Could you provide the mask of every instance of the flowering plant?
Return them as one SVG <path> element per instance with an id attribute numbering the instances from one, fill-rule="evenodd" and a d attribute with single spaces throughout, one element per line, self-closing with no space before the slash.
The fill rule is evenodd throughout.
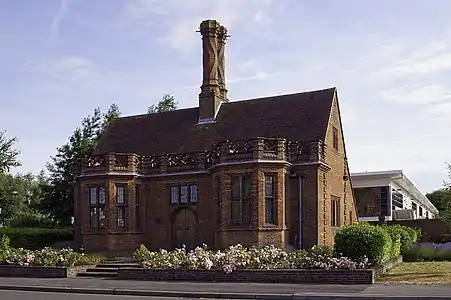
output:
<path id="1" fill-rule="evenodd" d="M 199 246 L 193 250 L 189 251 L 184 247 L 176 249 L 172 251 L 162 250 L 151 252 L 145 246 L 141 245 L 139 249 L 135 251 L 134 256 L 141 264 L 144 268 L 161 269 L 222 269 L 225 273 L 230 273 L 238 269 L 360 269 L 368 267 L 368 260 L 365 258 L 357 262 L 345 257 L 334 257 L 331 249 L 327 247 L 314 247 L 309 250 L 301 250 L 293 252 L 288 252 L 274 246 L 269 246 L 246 248 L 239 244 L 231 246 L 223 251 L 215 251 L 208 249 L 206 245 Z"/>
<path id="2" fill-rule="evenodd" d="M 58 250 L 46 247 L 41 250 L 29 250 L 21 248 L 14 248 L 9 246 L 9 240 L 4 235 L 0 240 L 0 264 L 6 264 L 24 266 L 62 266 L 69 267 L 77 265 L 85 265 L 96 264 L 104 260 L 102 257 L 94 255 L 87 255 L 75 252 L 69 248 L 60 249 Z"/>

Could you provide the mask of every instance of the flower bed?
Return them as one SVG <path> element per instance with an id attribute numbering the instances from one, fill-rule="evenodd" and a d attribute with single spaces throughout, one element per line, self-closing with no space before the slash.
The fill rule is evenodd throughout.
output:
<path id="1" fill-rule="evenodd" d="M 357 283 L 374 283 L 374 271 L 369 268 L 366 258 L 357 261 L 341 256 L 334 256 L 331 248 L 322 246 L 293 252 L 288 252 L 273 246 L 246 248 L 240 245 L 231 246 L 223 251 L 210 251 L 205 245 L 190 251 L 182 248 L 171 251 L 162 250 L 155 252 L 148 251 L 146 247 L 142 246 L 134 253 L 134 257 L 141 263 L 142 268 L 126 268 L 118 270 L 118 279 L 161 280 L 202 281 L 249 282 L 275 282 L 286 283 L 295 282 L 356 284 Z"/>
<path id="2" fill-rule="evenodd" d="M 314 247 L 309 250 L 303 250 L 292 252 L 286 252 L 285 250 L 272 246 L 246 248 L 240 245 L 231 246 L 224 251 L 213 251 L 208 249 L 206 244 L 191 251 L 181 248 L 171 251 L 161 250 L 157 252 L 150 252 L 145 246 L 141 245 L 139 249 L 134 253 L 134 257 L 139 261 L 144 268 L 153 269 L 191 269 L 222 270 L 226 273 L 231 273 L 235 270 L 250 269 L 254 270 L 259 269 L 267 270 L 272 269 L 344 269 L 351 270 L 368 268 L 368 264 L 366 258 L 354 261 L 346 257 L 334 257 L 332 250 L 328 247 Z"/>
<path id="3" fill-rule="evenodd" d="M 14 248 L 9 246 L 9 239 L 4 235 L 0 240 L 0 276 L 7 277 L 34 277 L 57 278 L 73 276 L 76 270 L 81 271 L 88 267 L 106 261 L 103 257 L 95 255 L 88 255 L 75 252 L 69 248 L 57 250 L 49 248 L 48 247 L 40 250 L 30 250 L 19 248 Z"/>
<path id="4" fill-rule="evenodd" d="M 412 245 L 403 251 L 403 257 L 404 261 L 416 262 L 427 261 L 451 261 L 451 242 L 447 243 L 417 243 Z"/>

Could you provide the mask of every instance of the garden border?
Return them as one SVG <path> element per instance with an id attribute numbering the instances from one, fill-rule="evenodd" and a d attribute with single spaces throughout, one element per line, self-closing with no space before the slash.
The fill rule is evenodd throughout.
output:
<path id="1" fill-rule="evenodd" d="M 75 277 L 78 272 L 83 272 L 92 266 L 59 267 L 35 266 L 2 265 L 0 265 L 0 277 L 13 277 L 36 278 L 64 278 Z"/>
<path id="2" fill-rule="evenodd" d="M 401 255 L 380 265 L 367 269 L 357 269 L 353 270 L 345 269 L 333 269 L 329 270 L 321 269 L 301 269 L 297 270 L 289 269 L 257 270 L 235 270 L 228 274 L 221 270 L 170 269 L 119 268 L 115 279 L 126 280 L 168 281 L 224 282 L 243 282 L 266 283 L 309 283 L 342 284 L 373 284 L 379 276 L 403 261 Z"/>

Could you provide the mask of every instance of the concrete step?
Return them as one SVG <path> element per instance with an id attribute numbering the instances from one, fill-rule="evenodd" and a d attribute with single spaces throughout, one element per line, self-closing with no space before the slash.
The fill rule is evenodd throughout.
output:
<path id="1" fill-rule="evenodd" d="M 76 276 L 78 277 L 82 277 L 99 278 L 114 277 L 118 276 L 116 272 L 78 272 Z"/>
<path id="2" fill-rule="evenodd" d="M 117 273 L 118 268 L 106 268 L 100 267 L 97 267 L 93 268 L 89 268 L 85 271 L 88 272 L 94 272 L 113 273 Z"/>
<path id="3" fill-rule="evenodd" d="M 115 269 L 120 268 L 135 268 L 139 267 L 139 264 L 137 263 L 106 263 L 102 264 L 96 265 L 96 268 L 111 268 Z"/>

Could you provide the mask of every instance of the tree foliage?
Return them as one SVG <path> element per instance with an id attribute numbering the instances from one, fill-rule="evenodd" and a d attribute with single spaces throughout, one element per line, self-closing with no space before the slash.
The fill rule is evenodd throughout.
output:
<path id="1" fill-rule="evenodd" d="M 20 153 L 16 148 L 15 150 L 15 145 L 17 141 L 17 137 L 8 138 L 5 131 L 0 132 L 0 173 L 9 172 L 12 167 L 20 166 L 20 161 L 19 163 L 18 157 Z"/>
<path id="2" fill-rule="evenodd" d="M 451 165 L 447 163 L 448 175 L 448 180 L 444 182 L 444 187 L 427 194 L 426 196 L 431 202 L 439 211 L 439 217 L 447 223 L 451 228 Z"/>
<path id="3" fill-rule="evenodd" d="M 37 218 L 41 215 L 37 209 L 43 196 L 43 187 L 49 184 L 44 173 L 42 171 L 39 175 L 34 175 L 30 173 L 26 174 L 17 174 L 15 175 L 7 173 L 0 174 L 0 206 L 1 210 L 0 219 L 0 224 L 9 225 L 13 222 L 16 222 L 23 218 Z"/>
<path id="4" fill-rule="evenodd" d="M 76 128 L 70 137 L 68 142 L 57 149 L 56 155 L 51 158 L 51 162 L 47 164 L 47 168 L 50 174 L 50 185 L 44 188 L 44 197 L 40 204 L 40 210 L 44 213 L 51 215 L 60 225 L 69 225 L 74 212 L 73 201 L 74 196 L 73 191 L 73 184 L 75 177 L 81 170 L 81 161 L 87 158 L 94 149 L 103 133 L 110 123 L 117 119 L 121 114 L 117 105 L 112 104 L 106 113 L 102 113 L 101 108 L 96 108 L 92 114 L 83 119 L 80 127 Z"/>
<path id="5" fill-rule="evenodd" d="M 153 104 L 148 108 L 148 112 L 149 114 L 154 113 L 164 112 L 176 110 L 178 107 L 178 103 L 175 99 L 175 97 L 170 94 L 164 94 L 162 98 L 157 104 Z"/>

